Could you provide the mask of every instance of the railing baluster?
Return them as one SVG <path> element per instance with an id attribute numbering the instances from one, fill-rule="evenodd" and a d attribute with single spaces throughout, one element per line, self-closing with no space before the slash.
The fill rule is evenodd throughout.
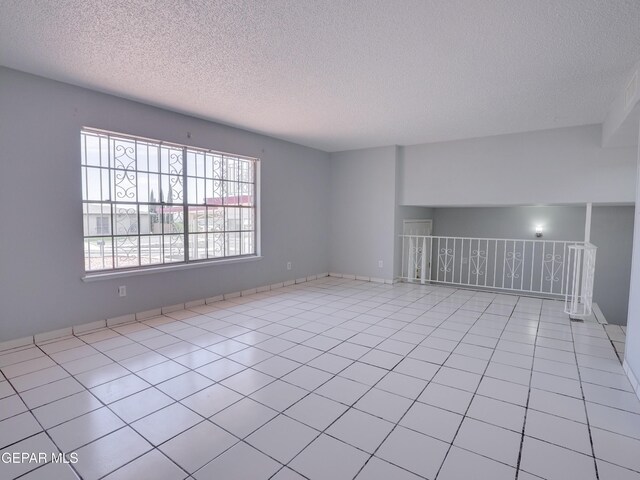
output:
<path id="1" fill-rule="evenodd" d="M 489 241 L 488 239 L 484 242 L 486 242 L 485 259 L 485 269 L 484 274 L 485 272 L 484 285 L 486 288 L 487 284 L 488 275 L 489 255 Z"/>
<path id="2" fill-rule="evenodd" d="M 543 242 L 542 256 L 541 260 L 542 260 L 541 264 L 540 281 L 540 287 L 539 291 L 542 292 L 543 290 L 544 269 L 545 256 L 546 250 L 546 242 Z"/>
<path id="3" fill-rule="evenodd" d="M 426 249 L 426 244 L 427 238 L 426 236 L 422 238 L 422 251 L 421 262 L 420 279 L 422 284 L 426 283 L 425 282 L 426 256 L 427 258 Z"/>
<path id="4" fill-rule="evenodd" d="M 560 279 L 561 277 L 561 282 L 560 295 L 564 294 L 565 285 L 564 280 L 564 276 L 565 266 L 567 259 L 567 242 L 565 241 L 566 242 L 562 242 L 563 247 L 562 266 L 561 274 Z"/>
<path id="5" fill-rule="evenodd" d="M 494 258 L 493 279 L 493 287 L 496 287 L 497 273 L 497 249 L 498 241 L 494 239 Z"/>
<path id="6" fill-rule="evenodd" d="M 533 283 L 535 264 L 535 253 L 537 241 L 532 241 L 532 254 L 531 265 L 530 286 L 530 290 L 533 290 Z"/>
<path id="7" fill-rule="evenodd" d="M 441 253 L 440 246 L 441 244 L 440 237 L 438 237 L 438 243 L 437 256 L 438 260 L 436 272 L 436 281 L 439 281 L 440 274 L 441 268 L 440 266 L 441 262 Z"/>
<path id="8" fill-rule="evenodd" d="M 467 262 L 468 267 L 467 268 L 468 272 L 467 273 L 467 284 L 470 284 L 471 263 L 471 255 L 473 239 L 469 239 L 469 244 Z M 462 283 L 462 278 L 460 280 Z"/>
<path id="9" fill-rule="evenodd" d="M 420 281 L 421 285 L 428 282 L 475 287 L 483 287 L 555 297 L 565 296 L 565 310 L 573 315 L 591 311 L 593 287 L 593 274 L 595 267 L 596 247 L 588 242 L 575 242 L 548 240 L 508 239 L 408 235 L 402 235 L 402 278 L 411 281 Z M 498 263 L 499 249 L 502 257 L 501 281 L 498 276 Z M 530 265 L 529 284 L 525 284 L 526 269 Z M 541 279 L 538 285 L 537 276 Z"/>
<path id="10" fill-rule="evenodd" d="M 555 254 L 556 246 L 556 242 L 553 242 L 552 255 L 551 272 L 550 276 L 551 278 L 550 289 L 549 293 L 553 293 L 553 289 L 555 276 L 555 265 L 556 259 Z"/>

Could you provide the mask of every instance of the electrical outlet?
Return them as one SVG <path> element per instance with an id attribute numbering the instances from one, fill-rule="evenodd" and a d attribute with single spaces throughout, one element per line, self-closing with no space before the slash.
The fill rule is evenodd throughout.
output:
<path id="1" fill-rule="evenodd" d="M 287 262 L 286 266 L 287 270 L 291 270 L 292 268 L 292 262 Z"/>
<path id="2" fill-rule="evenodd" d="M 126 286 L 119 286 L 118 289 L 118 293 L 120 297 L 126 297 L 127 295 Z"/>
<path id="3" fill-rule="evenodd" d="M 383 260 L 379 260 L 378 262 L 378 266 L 379 268 L 383 268 Z"/>

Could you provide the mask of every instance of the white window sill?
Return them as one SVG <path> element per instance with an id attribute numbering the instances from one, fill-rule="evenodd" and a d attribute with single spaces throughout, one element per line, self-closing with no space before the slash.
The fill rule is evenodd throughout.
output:
<path id="1" fill-rule="evenodd" d="M 212 267 L 218 265 L 225 265 L 258 261 L 263 259 L 262 255 L 245 257 L 224 259 L 189 263 L 183 263 L 175 265 L 164 265 L 153 267 L 147 267 L 133 270 L 113 271 L 94 273 L 88 273 L 82 277 L 82 282 L 90 282 L 136 276 L 156 274 L 166 272 L 170 272 L 197 268 Z"/>

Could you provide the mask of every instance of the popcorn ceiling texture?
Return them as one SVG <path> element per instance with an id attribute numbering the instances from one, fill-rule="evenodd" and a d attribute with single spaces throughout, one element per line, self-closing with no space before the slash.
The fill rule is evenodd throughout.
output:
<path id="1" fill-rule="evenodd" d="M 517 0 L 441 1 L 409 0 L 325 1 L 291 0 L 247 1 L 39 0 L 0 0 L 0 64 L 13 68 L 270 135 L 328 151 L 397 144 L 404 145 L 602 122 L 615 95 L 623 88 L 640 51 L 640 3 L 636 0 Z"/>

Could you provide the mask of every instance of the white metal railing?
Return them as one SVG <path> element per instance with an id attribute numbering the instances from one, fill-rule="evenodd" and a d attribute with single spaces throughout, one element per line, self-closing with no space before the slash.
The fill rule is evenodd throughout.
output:
<path id="1" fill-rule="evenodd" d="M 567 261 L 568 265 L 566 282 L 568 286 L 565 293 L 565 312 L 571 316 L 580 317 L 588 316 L 592 313 L 593 290 L 597 247 L 587 241 L 583 244 L 570 246 Z"/>
<path id="2" fill-rule="evenodd" d="M 402 279 L 413 282 L 445 284 L 521 292 L 535 295 L 565 297 L 565 309 L 570 308 L 573 315 L 590 314 L 591 306 L 596 247 L 588 243 L 577 241 L 565 241 L 483 238 L 435 236 L 401 235 L 402 246 Z"/>

